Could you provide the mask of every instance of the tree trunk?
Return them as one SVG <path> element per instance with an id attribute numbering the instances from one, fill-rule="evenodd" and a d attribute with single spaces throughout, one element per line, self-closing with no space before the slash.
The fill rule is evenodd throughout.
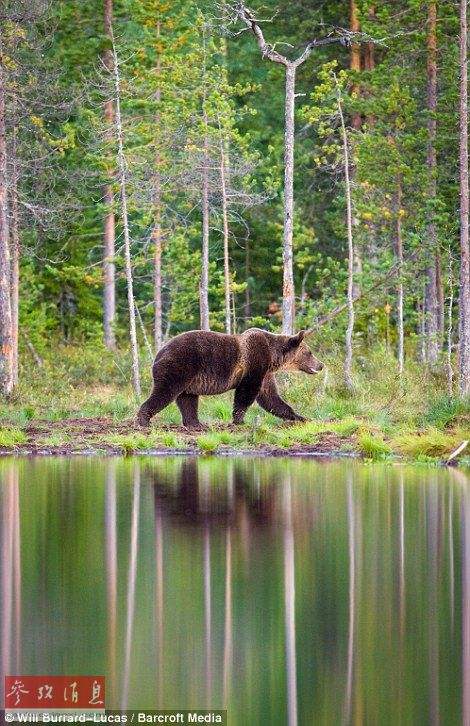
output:
<path id="1" fill-rule="evenodd" d="M 470 394 L 470 260 L 469 237 L 469 178 L 468 155 L 468 84 L 467 51 L 467 0 L 461 0 L 460 5 L 460 162 L 460 280 L 459 303 L 459 391 L 461 396 L 466 396 Z"/>
<path id="2" fill-rule="evenodd" d="M 371 71 L 375 69 L 375 57 L 374 50 L 375 52 L 375 47 L 373 42 L 369 42 L 365 45 L 364 60 L 364 70 Z M 375 7 L 371 6 L 369 10 L 368 15 L 369 21 L 375 17 Z"/>
<path id="3" fill-rule="evenodd" d="M 115 317 L 115 230 L 114 197 L 112 184 L 108 183 L 103 190 L 103 201 L 106 208 L 103 238 L 103 278 L 104 282 L 103 297 L 103 315 L 104 343 L 107 348 L 115 349 L 115 333 L 114 329 Z M 113 0 L 104 0 L 104 28 L 105 34 L 111 41 L 112 37 Z M 106 101 L 104 110 L 106 129 L 106 140 L 111 141 L 114 118 L 113 100 Z M 106 69 L 111 73 L 113 69 L 113 57 L 112 52 L 108 47 L 103 54 L 103 63 Z"/>
<path id="4" fill-rule="evenodd" d="M 154 245 L 154 339 L 155 351 L 158 352 L 162 346 L 163 342 L 163 334 L 162 297 L 162 240 L 161 217 L 161 199 L 160 182 L 156 179 L 155 200 L 155 224 L 152 233 L 152 238 Z"/>
<path id="5" fill-rule="evenodd" d="M 364 56 L 364 70 L 369 72 L 375 70 L 375 44 L 372 42 L 368 42 L 365 47 Z M 368 114 L 366 118 L 366 122 L 368 127 L 373 127 L 376 120 L 374 114 Z M 375 17 L 375 7 L 371 5 L 368 15 L 369 21 Z"/>
<path id="6" fill-rule="evenodd" d="M 346 195 L 347 217 L 348 261 L 348 277 L 347 298 L 348 322 L 345 345 L 344 378 L 346 388 L 353 390 L 352 367 L 352 361 L 353 357 L 352 342 L 355 316 L 354 311 L 354 252 L 353 229 L 353 218 L 350 175 L 350 168 L 348 138 L 344 118 L 342 106 L 341 93 L 338 86 L 338 108 L 340 117 L 343 146 Z"/>
<path id="7" fill-rule="evenodd" d="M 440 323 L 438 282 L 437 278 L 439 265 L 438 258 L 438 243 L 434 209 L 437 192 L 436 174 L 437 170 L 436 151 L 436 134 L 437 126 L 436 122 L 437 100 L 437 52 L 436 21 L 437 17 L 436 0 L 430 0 L 428 7 L 427 68 L 428 86 L 428 140 L 427 163 L 429 182 L 428 196 L 430 207 L 430 221 L 427 232 L 428 242 L 426 253 L 429 261 L 426 271 L 425 317 L 426 361 L 433 366 L 437 363 L 440 351 Z"/>
<path id="8" fill-rule="evenodd" d="M 137 397 L 141 394 L 137 337 L 136 332 L 136 318 L 133 288 L 133 279 L 130 246 L 126 182 L 126 163 L 124 151 L 122 121 L 120 103 L 120 82 L 118 60 L 115 47 L 113 44 L 113 53 L 115 88 L 115 126 L 118 145 L 118 167 L 120 188 L 122 221 L 123 225 L 125 270 L 127 289 L 129 320 L 129 327 L 132 363 L 132 375 L 134 391 Z"/>
<path id="9" fill-rule="evenodd" d="M 204 133 L 203 148 L 202 201 L 202 243 L 201 256 L 200 299 L 200 326 L 202 330 L 210 331 L 209 308 L 209 245 L 210 223 L 209 188 L 209 150 L 208 127 L 208 120 L 206 108 L 206 38 L 203 34 L 204 55 L 203 74 L 202 82 L 203 84 L 203 95 L 202 104 Z"/>
<path id="10" fill-rule="evenodd" d="M 350 69 L 355 72 L 361 72 L 361 47 L 359 43 L 351 43 L 350 60 Z M 356 33 L 360 32 L 360 23 L 358 13 L 358 9 L 356 0 L 350 0 L 350 28 L 351 32 Z M 361 115 L 357 112 L 352 115 L 351 123 L 354 129 L 360 130 L 361 126 Z M 353 95 L 359 95 L 359 84 L 354 84 L 352 88 Z"/>
<path id="11" fill-rule="evenodd" d="M 228 213 L 227 186 L 226 182 L 227 178 L 227 168 L 226 155 L 222 140 L 221 139 L 220 150 L 220 169 L 221 187 L 222 207 L 223 229 L 223 249 L 224 271 L 224 293 L 225 315 L 225 332 L 230 335 L 232 331 L 231 318 L 231 286 L 230 271 L 229 248 L 229 234 Z"/>
<path id="12" fill-rule="evenodd" d="M 209 196 L 209 181 L 208 158 L 208 140 L 206 132 L 204 140 L 204 163 L 202 185 L 202 251 L 201 268 L 200 291 L 200 325 L 202 330 L 210 331 L 209 312 L 209 302 L 208 298 L 209 290 L 209 229 L 210 219 Z"/>
<path id="13" fill-rule="evenodd" d="M 0 392 L 5 396 L 11 395 L 14 384 L 13 361 L 13 339 L 11 305 L 11 277 L 9 239 L 7 186 L 7 154 L 6 143 L 4 71 L 0 55 Z"/>
<path id="14" fill-rule="evenodd" d="M 448 283 L 449 295 L 447 315 L 447 351 L 446 370 L 447 388 L 449 397 L 453 396 L 453 378 L 452 353 L 453 325 L 453 312 L 454 290 L 453 267 L 453 263 L 451 250 L 449 247 L 448 278 Z"/>
<path id="15" fill-rule="evenodd" d="M 156 353 L 162 347 L 163 341 L 162 289 L 162 228 L 161 224 L 162 210 L 160 169 L 161 161 L 160 154 L 157 152 L 155 162 L 155 222 L 152 234 L 154 246 L 154 341 Z M 158 79 L 161 71 L 160 51 L 158 47 L 158 53 L 156 65 L 156 73 Z M 158 86 L 156 93 L 156 101 L 159 105 L 161 98 L 161 92 Z M 156 120 L 157 129 L 160 127 L 160 113 L 157 109 Z M 158 20 L 157 25 L 157 42 L 160 36 L 160 23 Z"/>
<path id="16" fill-rule="evenodd" d="M 11 307 L 12 329 L 12 353 L 13 383 L 16 387 L 18 383 L 19 353 L 18 347 L 19 331 L 19 275 L 20 243 L 18 193 L 18 170 L 17 147 L 17 135 L 16 118 L 14 120 L 12 151 L 11 207 L 11 228 L 10 232 L 11 252 Z"/>
<path id="17" fill-rule="evenodd" d="M 251 305 L 251 293 L 249 281 L 250 276 L 251 272 L 251 258 L 250 241 L 247 237 L 245 247 L 245 278 L 246 282 L 245 295 L 245 301 L 244 312 L 245 322 L 250 319 L 252 314 Z"/>
<path id="18" fill-rule="evenodd" d="M 362 259 L 357 245 L 354 251 L 354 273 L 353 294 L 356 298 L 360 292 L 359 278 L 362 272 Z M 361 44 L 352 42 L 350 56 L 350 69 L 358 74 L 361 70 Z M 361 29 L 356 0 L 350 0 L 350 28 L 351 32 L 358 33 Z M 352 127 L 357 131 L 361 131 L 362 119 L 360 113 L 353 113 L 351 120 Z M 352 86 L 352 94 L 356 96 L 360 94 L 360 87 L 357 83 Z M 359 226 L 359 219 L 354 215 L 353 220 L 354 227 Z M 355 171 L 352 167 L 350 170 L 350 177 L 353 179 Z"/>
<path id="19" fill-rule="evenodd" d="M 294 333 L 295 309 L 295 298 L 293 268 L 293 224 L 294 202 L 293 191 L 294 169 L 294 142 L 295 124 L 294 120 L 295 104 L 295 79 L 296 67 L 292 64 L 287 64 L 286 70 L 285 117 L 285 144 L 284 159 L 285 163 L 284 216 L 283 265 L 283 291 L 282 314 L 282 332 L 288 335 Z"/>
<path id="20" fill-rule="evenodd" d="M 402 180 L 400 175 L 397 180 L 397 186 L 395 198 L 395 221 L 396 225 L 395 244 L 395 251 L 398 267 L 397 302 L 397 329 L 398 339 L 397 354 L 399 371 L 400 377 L 403 373 L 404 361 L 404 293 L 402 275 L 403 257 L 402 221 L 401 217 L 402 185 Z"/>

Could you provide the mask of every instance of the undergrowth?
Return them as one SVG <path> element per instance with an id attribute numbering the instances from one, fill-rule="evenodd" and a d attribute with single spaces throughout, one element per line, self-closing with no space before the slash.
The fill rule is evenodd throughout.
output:
<path id="1" fill-rule="evenodd" d="M 254 404 L 247 412 L 245 426 L 235 429 L 224 429 L 231 422 L 232 394 L 200 398 L 200 419 L 209 425 L 209 432 L 191 437 L 200 452 L 211 453 L 223 447 L 252 448 L 263 446 L 282 448 L 317 444 L 329 435 L 339 440 L 338 448 L 359 451 L 369 459 L 386 459 L 396 455 L 417 459 L 445 458 L 463 441 L 470 438 L 470 402 L 445 394 L 445 381 L 408 357 L 402 380 L 398 377 L 396 360 L 381 347 L 367 352 L 367 357 L 356 355 L 353 392 L 346 391 L 342 383 L 342 359 L 336 352 L 318 352 L 326 364 L 324 372 L 317 376 L 281 373 L 277 376 L 281 393 L 297 411 L 309 419 L 307 424 L 286 425 Z M 154 419 L 149 434 L 133 429 L 133 418 L 140 402 L 135 399 L 130 384 L 130 362 L 127 354 L 110 352 L 105 349 L 62 345 L 56 347 L 41 369 L 31 365 L 20 372 L 20 385 L 11 400 L 0 405 L 0 447 L 14 447 L 26 442 L 28 426 L 42 420 L 45 430 L 43 444 L 52 446 L 68 442 L 66 433 L 47 431 L 47 424 L 72 419 L 95 418 L 119 424 L 128 422 L 128 432 L 104 435 L 101 440 L 128 452 L 157 448 L 177 449 L 187 447 L 188 437 L 167 428 L 181 425 L 180 413 L 173 403 Z M 142 359 L 142 400 L 151 387 L 149 359 Z"/>

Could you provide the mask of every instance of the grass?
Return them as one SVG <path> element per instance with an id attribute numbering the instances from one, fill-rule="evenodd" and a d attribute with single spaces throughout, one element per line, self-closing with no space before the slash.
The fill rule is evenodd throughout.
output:
<path id="1" fill-rule="evenodd" d="M 0 428 L 0 447 L 8 447 L 15 448 L 17 445 L 27 443 L 28 438 L 24 431 L 18 428 Z"/>
<path id="2" fill-rule="evenodd" d="M 138 432 L 131 432 L 127 434 L 109 434 L 102 437 L 101 441 L 112 446 L 121 448 L 127 455 L 135 451 L 159 448 L 177 449 L 184 448 L 184 443 L 180 437 L 175 433 L 170 431 L 156 431 L 149 434 Z"/>
<path id="3" fill-rule="evenodd" d="M 226 427 L 231 420 L 232 394 L 201 398 L 200 418 L 211 427 L 207 433 L 189 436 L 185 432 L 168 429 L 181 425 L 180 413 L 173 403 L 156 417 L 148 433 L 133 430 L 132 420 L 140 402 L 135 399 L 130 386 L 130 367 L 127 354 L 110 352 L 100 347 L 57 345 L 41 369 L 31 365 L 24 350 L 21 358 L 26 365 L 20 376 L 21 384 L 11 400 L 0 405 L 0 446 L 12 448 L 28 442 L 27 426 L 40 428 L 43 432 L 38 440 L 44 446 L 59 446 L 74 441 L 73 433 L 67 430 L 67 419 L 99 419 L 109 423 L 108 430 L 97 436 L 93 443 L 119 447 L 125 453 L 156 448 L 179 449 L 191 446 L 205 453 L 213 453 L 224 447 L 239 449 L 309 447 L 329 440 L 336 449 L 358 451 L 367 458 L 380 460 L 395 455 L 417 460 L 446 458 L 464 439 L 470 439 L 470 402 L 447 396 L 445 392 L 445 381 L 408 357 L 402 381 L 398 378 L 396 360 L 379 347 L 367 351 L 367 357 L 356 356 L 355 388 L 352 393 L 345 390 L 342 383 L 342 355 L 340 350 L 318 351 L 326 365 L 325 372 L 315 377 L 298 374 L 279 374 L 280 391 L 297 411 L 309 419 L 308 423 L 287 425 L 254 405 L 248 411 L 245 425 L 236 429 Z M 150 367 L 147 360 L 142 359 L 142 399 L 150 389 Z M 465 451 L 462 464 L 470 458 Z"/>
<path id="4" fill-rule="evenodd" d="M 41 446 L 48 447 L 56 447 L 63 446 L 70 442 L 70 437 L 67 433 L 58 431 L 54 431 L 47 436 L 41 437 L 39 442 Z"/>
<path id="5" fill-rule="evenodd" d="M 403 434 L 392 440 L 392 445 L 395 450 L 404 455 L 411 458 L 431 457 L 434 458 L 445 458 L 449 456 L 465 438 L 468 438 L 468 432 L 458 431 L 451 434 L 434 428 L 421 431 L 423 432 Z"/>
<path id="6" fill-rule="evenodd" d="M 358 449 L 364 454 L 366 458 L 374 460 L 381 460 L 390 457 L 393 452 L 389 444 L 385 442 L 381 435 L 374 435 L 374 434 L 368 431 L 364 431 L 358 435 Z"/>

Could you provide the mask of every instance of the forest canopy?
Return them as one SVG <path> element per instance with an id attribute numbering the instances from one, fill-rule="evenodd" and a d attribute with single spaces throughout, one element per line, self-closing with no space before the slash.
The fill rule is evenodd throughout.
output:
<path id="1" fill-rule="evenodd" d="M 252 325 L 289 333 L 301 328 L 321 329 L 322 340 L 344 345 L 344 380 L 352 389 L 355 352 L 385 342 L 396 357 L 399 376 L 408 355 L 434 370 L 446 371 L 451 393 L 455 374 L 462 396 L 470 391 L 470 274 L 468 239 L 467 54 L 466 2 L 398 0 L 394 3 L 370 0 L 254 4 L 148 0 L 4 0 L 0 14 L 0 386 L 8 396 L 18 381 L 18 348 L 41 352 L 57 340 L 131 349 L 134 389 L 139 390 L 139 351 L 157 351 L 167 338 L 193 327 L 238 333 Z"/>

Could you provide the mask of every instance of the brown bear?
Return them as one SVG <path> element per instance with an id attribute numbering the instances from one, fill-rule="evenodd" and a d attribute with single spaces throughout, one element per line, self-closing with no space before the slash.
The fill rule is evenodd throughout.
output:
<path id="1" fill-rule="evenodd" d="M 277 370 L 295 370 L 313 374 L 322 370 L 323 364 L 314 357 L 303 340 L 305 335 L 304 331 L 292 336 L 275 334 L 254 327 L 237 336 L 199 330 L 182 333 L 166 343 L 158 353 L 153 364 L 153 389 L 151 395 L 141 406 L 137 416 L 137 424 L 147 427 L 151 417 L 175 400 L 181 412 L 184 426 L 190 428 L 201 428 L 198 416 L 198 396 L 220 394 L 234 388 L 233 423 L 242 423 L 247 408 L 256 400 L 263 409 L 285 420 L 304 421 L 278 394 L 274 374 Z"/>

